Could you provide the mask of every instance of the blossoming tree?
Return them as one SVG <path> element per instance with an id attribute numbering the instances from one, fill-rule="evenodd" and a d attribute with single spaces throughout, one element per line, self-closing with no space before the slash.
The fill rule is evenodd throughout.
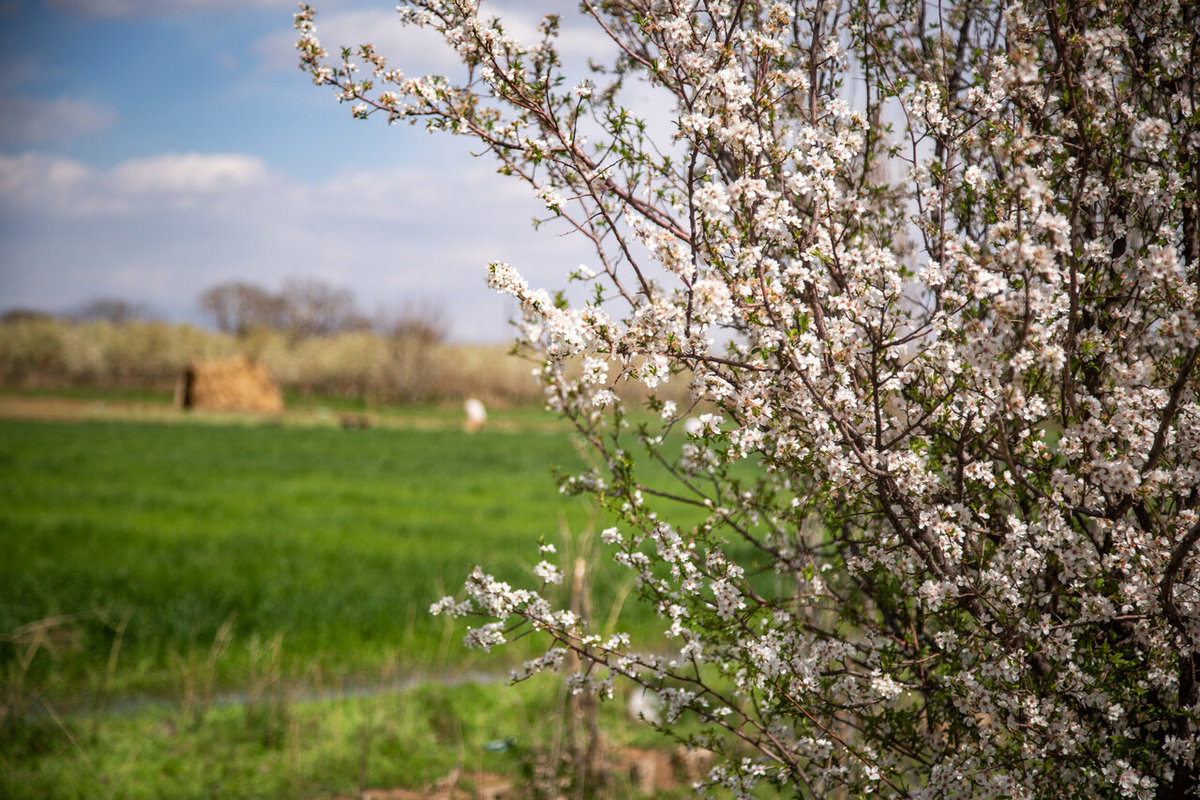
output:
<path id="1" fill-rule="evenodd" d="M 582 0 L 580 12 L 612 41 L 612 59 L 581 76 L 564 75 L 555 16 L 544 19 L 537 40 L 520 42 L 474 0 L 410 0 L 399 7 L 400 22 L 438 31 L 464 64 L 462 79 L 406 76 L 367 44 L 328 58 L 306 6 L 297 17 L 302 66 L 362 116 L 411 121 L 477 140 L 595 250 L 597 269 L 576 271 L 591 298 L 575 307 L 528 284 L 511 265 L 491 264 L 490 284 L 521 301 L 524 343 L 538 349 L 548 405 L 573 420 L 604 468 L 565 479 L 564 490 L 595 494 L 621 521 L 602 535 L 612 559 L 631 570 L 675 646 L 669 655 L 642 653 L 623 633 L 604 637 L 542 595 L 561 573 L 544 561 L 524 589 L 474 571 L 462 600 L 446 598 L 435 611 L 491 618 L 470 631 L 470 642 L 488 649 L 532 627 L 553 644 L 526 672 L 583 663 L 571 686 L 608 694 L 616 677 L 654 688 L 665 698 L 665 726 L 685 715 L 703 724 L 694 738 L 721 756 L 705 782 L 741 795 L 762 781 L 814 798 L 838 791 L 919 797 L 1186 797 L 1196 792 L 1200 685 L 1200 376 L 1200 21 L 1195 4 L 1153 0 L 946 0 L 789 0 Z M 674 119 L 662 136 L 623 101 L 635 81 L 650 86 Z M 661 424 L 629 426 L 619 388 L 642 383 Z M 691 406 L 658 398 L 664 383 L 689 381 Z M 682 528 L 671 511 L 682 505 L 704 521 Z"/>

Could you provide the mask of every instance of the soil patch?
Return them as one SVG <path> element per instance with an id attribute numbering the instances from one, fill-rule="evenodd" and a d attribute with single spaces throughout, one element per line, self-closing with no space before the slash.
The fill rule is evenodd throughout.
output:
<path id="1" fill-rule="evenodd" d="M 401 788 L 391 789 L 368 789 L 356 798 L 340 796 L 334 800 L 418 800 L 513 800 L 513 782 L 504 776 L 488 773 L 476 773 L 465 775 L 455 772 L 430 787 L 418 790 Z"/>
<path id="2" fill-rule="evenodd" d="M 121 419 L 128 420 L 142 420 L 177 421 L 182 419 L 182 412 L 164 403 L 111 402 L 99 400 L 33 395 L 0 394 L 0 418 L 21 419 L 44 421 L 76 421 Z"/>

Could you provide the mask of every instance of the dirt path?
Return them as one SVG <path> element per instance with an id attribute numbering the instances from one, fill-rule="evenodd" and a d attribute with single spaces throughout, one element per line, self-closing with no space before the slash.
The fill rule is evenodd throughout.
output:
<path id="1" fill-rule="evenodd" d="M 172 421 L 181 417 L 183 413 L 165 404 L 135 403 L 126 403 L 47 396 L 35 396 L 0 394 L 0 418 L 54 421 L 75 421 L 113 419 L 153 419 L 157 421 Z"/>
<path id="2" fill-rule="evenodd" d="M 292 408 L 279 413 L 223 412 L 184 410 L 165 402 L 140 402 L 76 398 L 47 395 L 27 395 L 0 393 L 0 418 L 61 422 L 112 421 L 170 424 L 257 425 L 281 425 L 291 427 L 381 428 L 411 430 L 457 430 L 463 428 L 463 419 L 455 410 L 404 409 L 368 414 L 316 407 Z M 569 426 L 547 413 L 543 419 L 509 419 L 501 411 L 492 413 L 484 429 L 509 432 L 567 430 Z"/>
<path id="3" fill-rule="evenodd" d="M 300 424 L 310 417 L 315 422 L 318 415 L 312 412 L 287 412 L 279 414 L 185 411 L 167 402 L 145 402 L 76 398 L 47 395 L 21 395 L 0 393 L 0 418 L 63 422 L 104 421 L 124 421 L 172 424 L 184 423 L 247 424 L 278 424 L 286 420 Z"/>

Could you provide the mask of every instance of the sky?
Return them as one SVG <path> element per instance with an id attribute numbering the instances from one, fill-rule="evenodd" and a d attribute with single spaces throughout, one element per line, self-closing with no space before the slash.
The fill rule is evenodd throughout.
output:
<path id="1" fill-rule="evenodd" d="M 582 243 L 550 224 L 535 232 L 530 221 L 546 212 L 525 185 L 496 174 L 493 160 L 475 156 L 469 140 L 377 120 L 355 121 L 329 88 L 318 88 L 297 65 L 292 0 L 0 0 L 0 310 L 22 308 L 66 313 L 94 299 L 113 298 L 145 305 L 157 318 L 204 324 L 196 299 L 204 289 L 234 279 L 278 290 L 286 278 L 311 278 L 353 291 L 364 313 L 417 306 L 432 309 L 448 322 L 452 341 L 498 343 L 509 338 L 513 303 L 486 288 L 487 263 L 509 261 L 534 284 L 555 290 L 591 254 Z M 398 25 L 394 0 L 316 0 L 318 35 L 327 50 L 369 41 L 407 74 L 453 73 L 455 63 L 439 41 Z M 582 53 L 604 44 L 577 20 L 575 0 L 489 0 L 484 6 L 529 31 L 544 11 L 562 12 L 568 51 Z"/>

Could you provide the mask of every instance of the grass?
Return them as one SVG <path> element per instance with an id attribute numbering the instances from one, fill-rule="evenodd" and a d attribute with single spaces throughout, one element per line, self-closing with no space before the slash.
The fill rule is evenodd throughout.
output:
<path id="1" fill-rule="evenodd" d="M 120 621 L 128 617 L 107 692 L 158 691 L 174 684 L 181 666 L 207 661 L 223 625 L 231 626 L 236 643 L 283 636 L 285 673 L 326 683 L 393 664 L 407 670 L 466 668 L 469 657 L 443 623 L 425 612 L 439 595 L 455 592 L 472 566 L 480 562 L 505 579 L 522 582 L 539 537 L 556 542 L 563 524 L 578 532 L 589 524 L 588 506 L 557 495 L 546 465 L 580 463 L 568 437 L 558 432 L 488 432 L 469 436 L 456 430 L 388 430 L 102 423 L 56 424 L 0 420 L 0 544 L 7 556 L 0 564 L 0 633 L 52 616 L 81 617 L 57 632 L 68 641 L 42 647 L 28 671 L 53 697 L 97 689 L 96 659 L 115 645 Z M 217 683 L 238 683 L 249 663 L 245 648 L 229 647 L 215 666 Z M 14 669 L 19 647 L 11 641 L 0 649 L 6 670 Z M 615 579 L 600 586 L 610 596 L 616 591 Z"/>
<path id="2" fill-rule="evenodd" d="M 349 797 L 369 787 L 426 787 L 449 774 L 497 773 L 525 781 L 548 745 L 542 719 L 559 713 L 561 688 L 552 680 L 508 687 L 499 682 L 459 684 L 459 676 L 505 673 L 509 661 L 539 652 L 544 643 L 528 637 L 516 648 L 482 656 L 460 646 L 463 629 L 427 615 L 429 603 L 456 590 L 475 563 L 518 585 L 532 585 L 528 571 L 539 537 L 558 545 L 564 561 L 571 556 L 562 534 L 602 524 L 584 502 L 557 494 L 549 465 L 573 468 L 583 463 L 568 432 L 546 416 L 523 408 L 494 415 L 487 429 L 471 436 L 460 431 L 458 412 L 430 409 L 380 412 L 381 425 L 366 431 L 236 418 L 237 424 L 164 412 L 152 422 L 0 420 L 0 690 L 0 797 Z M 599 567 L 592 606 L 605 618 L 629 579 Z M 618 744 L 650 733 L 622 721 L 620 701 L 604 707 L 606 733 Z M 656 624 L 647 610 L 625 607 L 620 626 L 652 642 Z M 511 742 L 493 753 L 487 743 Z"/>
<path id="3" fill-rule="evenodd" d="M 547 677 L 515 688 L 492 685 L 425 685 L 405 691 L 358 697 L 348 695 L 268 706 L 222 704 L 192 718 L 168 706 L 147 707 L 127 714 L 77 715 L 66 718 L 32 717 L 8 728 L 0 753 L 0 796 L 54 799 L 119 797 L 127 800 L 253 798 L 344 798 L 361 796 L 366 790 L 408 788 L 423 798 L 436 785 L 456 776 L 464 788 L 499 779 L 512 785 L 510 796 L 533 796 L 532 783 L 545 768 L 545 754 L 553 748 L 562 688 Z M 601 706 L 610 752 L 653 742 L 651 730 L 622 718 L 620 703 Z M 628 770 L 613 773 L 610 797 L 633 797 Z M 681 785 L 670 796 L 693 796 Z"/>

